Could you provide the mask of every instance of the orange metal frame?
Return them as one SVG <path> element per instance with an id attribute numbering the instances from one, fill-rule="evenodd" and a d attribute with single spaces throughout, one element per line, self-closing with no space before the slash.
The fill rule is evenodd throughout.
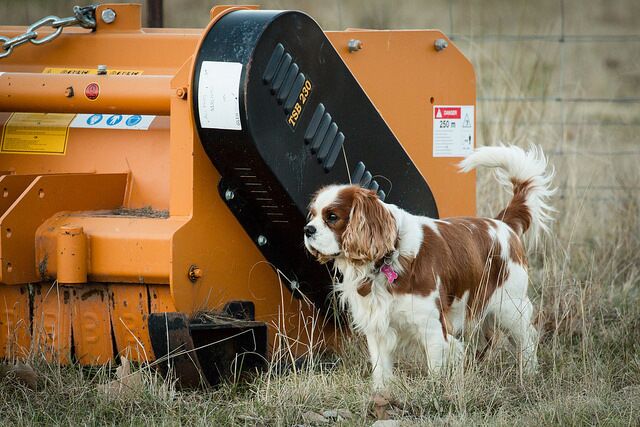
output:
<path id="1" fill-rule="evenodd" d="M 12 111 L 29 112 L 151 114 L 159 115 L 147 131 L 70 128 L 66 152 L 63 156 L 0 153 L 0 193 L 0 234 L 0 355 L 19 356 L 34 349 L 63 362 L 71 360 L 72 340 L 76 359 L 83 364 L 98 364 L 112 360 L 114 353 L 130 353 L 134 360 L 154 359 L 147 330 L 147 316 L 153 312 L 180 311 L 188 313 L 219 308 L 231 300 L 253 300 L 257 319 L 270 325 L 272 341 L 277 327 L 303 342 L 307 341 L 299 322 L 314 316 L 310 306 L 293 298 L 219 197 L 215 186 L 221 176 L 211 164 L 196 135 L 191 106 L 193 58 L 200 44 L 202 30 L 141 29 L 139 4 L 105 4 L 98 7 L 96 17 L 106 8 L 115 10 L 117 18 L 111 25 L 98 21 L 96 32 L 68 28 L 62 37 L 46 46 L 22 46 L 0 64 L 0 117 L 0 127 L 4 126 Z M 475 105 L 475 76 L 470 62 L 452 45 L 439 53 L 433 48 L 435 39 L 447 37 L 435 30 L 407 31 L 351 30 L 325 33 L 426 178 L 434 194 L 441 216 L 470 215 L 475 213 L 475 174 L 457 174 L 453 159 L 432 157 L 432 105 Z M 66 254 L 77 253 L 79 247 L 59 240 L 70 227 L 86 236 L 86 284 L 58 284 L 62 268 L 68 269 Z M 113 69 L 141 70 L 142 76 L 41 74 L 45 67 L 92 68 L 103 63 Z M 92 81 L 100 84 L 100 96 L 92 102 L 83 96 L 83 89 Z M 220 17 L 240 7 L 216 7 L 211 10 L 212 26 Z M 364 48 L 351 54 L 347 48 L 349 39 L 361 39 Z M 10 37 L 24 31 L 24 27 L 0 27 L 0 33 Z M 188 273 L 196 266 L 200 273 L 196 280 Z M 64 94 L 72 86 L 76 95 L 72 99 Z M 29 313 L 29 300 L 33 300 L 33 313 Z M 115 350 L 110 336 L 115 334 Z"/>

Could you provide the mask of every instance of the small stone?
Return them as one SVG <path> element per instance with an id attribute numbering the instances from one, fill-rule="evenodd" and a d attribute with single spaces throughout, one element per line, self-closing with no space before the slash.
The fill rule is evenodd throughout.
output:
<path id="1" fill-rule="evenodd" d="M 37 381 L 38 377 L 34 369 L 30 365 L 21 362 L 17 362 L 16 364 L 10 367 L 2 367 L 2 371 L 6 371 L 6 374 L 10 374 L 29 388 L 35 390 L 37 386 Z"/>

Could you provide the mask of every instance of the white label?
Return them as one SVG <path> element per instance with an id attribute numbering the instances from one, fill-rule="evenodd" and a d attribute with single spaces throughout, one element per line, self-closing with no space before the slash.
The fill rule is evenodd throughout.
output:
<path id="1" fill-rule="evenodd" d="M 474 106 L 433 106 L 433 157 L 465 157 L 472 153 L 474 145 Z"/>
<path id="2" fill-rule="evenodd" d="M 69 126 L 72 128 L 83 128 L 106 129 L 137 130 L 147 130 L 156 116 L 152 115 L 131 115 L 109 114 L 101 114 L 77 114 Z"/>
<path id="3" fill-rule="evenodd" d="M 198 87 L 198 102 L 200 123 L 203 128 L 208 128 L 232 130 L 242 130 L 239 107 L 239 87 L 242 69 L 242 63 L 228 62 L 203 61 L 200 72 Z"/>

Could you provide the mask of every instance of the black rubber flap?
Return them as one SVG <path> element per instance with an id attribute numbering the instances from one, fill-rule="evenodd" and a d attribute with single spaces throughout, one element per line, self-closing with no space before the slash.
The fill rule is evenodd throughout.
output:
<path id="1" fill-rule="evenodd" d="M 148 322 L 151 341 L 158 368 L 164 373 L 174 375 L 182 388 L 194 388 L 219 384 L 222 380 L 237 378 L 242 373 L 250 372 L 263 367 L 267 356 L 267 328 L 265 323 L 231 317 L 225 313 L 220 315 L 202 314 L 189 320 L 184 313 L 150 313 Z M 250 312 L 254 311 L 253 305 L 249 303 L 250 307 Z M 232 314 L 237 316 L 238 312 Z"/>

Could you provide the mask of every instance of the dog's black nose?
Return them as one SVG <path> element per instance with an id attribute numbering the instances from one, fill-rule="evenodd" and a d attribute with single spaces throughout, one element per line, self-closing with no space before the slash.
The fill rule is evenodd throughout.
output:
<path id="1" fill-rule="evenodd" d="M 312 225 L 306 225 L 304 228 L 304 232 L 307 237 L 310 237 L 316 233 L 316 228 Z"/>

